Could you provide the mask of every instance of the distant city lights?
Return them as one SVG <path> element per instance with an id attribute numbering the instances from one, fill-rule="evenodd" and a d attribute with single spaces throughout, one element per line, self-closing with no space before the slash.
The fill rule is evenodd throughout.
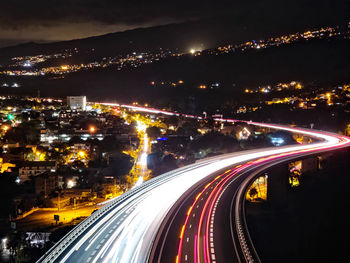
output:
<path id="1" fill-rule="evenodd" d="M 30 61 L 26 61 L 23 63 L 23 67 L 31 67 L 32 65 Z"/>

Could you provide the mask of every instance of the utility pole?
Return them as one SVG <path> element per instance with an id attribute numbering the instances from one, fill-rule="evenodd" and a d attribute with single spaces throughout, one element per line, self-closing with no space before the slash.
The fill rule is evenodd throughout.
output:
<path id="1" fill-rule="evenodd" d="M 58 191 L 58 212 L 60 209 L 60 191 Z"/>

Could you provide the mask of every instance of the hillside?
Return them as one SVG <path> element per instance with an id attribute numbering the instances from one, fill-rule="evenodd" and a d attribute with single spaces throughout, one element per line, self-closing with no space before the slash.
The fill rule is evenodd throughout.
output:
<path id="1" fill-rule="evenodd" d="M 238 52 L 230 54 L 193 56 L 188 55 L 177 58 L 171 57 L 156 63 L 145 65 L 135 69 L 126 69 L 119 71 L 114 67 L 110 67 L 98 70 L 77 72 L 67 75 L 63 78 L 31 77 L 2 77 L 5 82 L 17 81 L 21 84 L 21 88 L 2 88 L 2 92 L 35 94 L 39 88 L 43 96 L 62 96 L 84 94 L 91 100 L 130 102 L 136 101 L 143 102 L 151 102 L 157 106 L 186 104 L 205 105 L 209 99 L 213 107 L 229 101 L 239 101 L 243 88 L 286 81 L 297 80 L 318 85 L 333 85 L 339 83 L 349 82 L 350 66 L 348 62 L 350 55 L 349 47 L 350 39 L 336 40 L 323 39 L 270 48 L 263 50 L 253 50 L 245 52 Z M 175 87 L 167 86 L 151 85 L 152 80 L 156 83 L 165 82 L 176 82 L 181 79 L 184 83 Z M 202 84 L 210 85 L 212 83 L 220 83 L 219 88 L 202 90 L 197 87 Z M 215 99 L 217 103 L 213 103 Z"/>
<path id="2" fill-rule="evenodd" d="M 333 17 L 326 19 L 321 23 L 317 20 L 297 20 L 292 26 L 282 14 L 278 15 L 276 14 L 272 15 L 265 4 L 260 7 L 267 10 L 265 13 L 260 9 L 251 10 L 244 15 L 240 14 L 216 17 L 184 22 L 146 28 L 142 28 L 120 32 L 74 40 L 40 44 L 32 42 L 4 48 L 0 48 L 0 64 L 7 62 L 11 57 L 53 53 L 61 52 L 66 49 L 70 49 L 79 48 L 81 59 L 87 59 L 92 55 L 89 53 L 93 48 L 95 57 L 111 56 L 135 51 L 138 52 L 155 50 L 161 48 L 177 49 L 181 51 L 187 51 L 192 47 L 199 47 L 202 49 L 212 48 L 223 44 L 234 43 L 238 43 L 253 39 L 259 39 L 310 29 L 327 25 L 329 26 L 337 24 L 345 26 L 344 18 L 340 17 Z"/>

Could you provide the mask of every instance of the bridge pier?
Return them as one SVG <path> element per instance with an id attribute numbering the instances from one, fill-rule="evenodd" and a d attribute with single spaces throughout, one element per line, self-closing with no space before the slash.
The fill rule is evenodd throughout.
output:
<path id="1" fill-rule="evenodd" d="M 283 165 L 279 165 L 273 168 L 268 171 L 267 192 L 267 200 L 273 207 L 278 208 L 284 208 L 287 204 L 288 191 L 291 186 L 289 180 L 291 166 L 290 168 L 288 163 Z M 301 176 L 305 175 L 305 174 L 317 172 L 320 168 L 320 157 L 310 157 L 301 160 L 301 167 L 300 172 Z M 296 163 L 296 161 L 292 163 Z"/>
<path id="2" fill-rule="evenodd" d="M 284 208 L 287 204 L 287 197 L 289 186 L 289 175 L 288 164 L 282 164 L 284 165 L 279 165 L 272 169 L 268 171 L 268 179 L 267 184 L 268 188 L 267 193 L 267 200 L 271 206 L 275 207 L 276 208 Z"/>
<path id="3" fill-rule="evenodd" d="M 316 157 L 309 157 L 311 158 L 302 159 L 302 168 L 301 170 L 302 174 L 308 173 L 312 173 L 317 171 L 319 168 L 319 159 Z"/>

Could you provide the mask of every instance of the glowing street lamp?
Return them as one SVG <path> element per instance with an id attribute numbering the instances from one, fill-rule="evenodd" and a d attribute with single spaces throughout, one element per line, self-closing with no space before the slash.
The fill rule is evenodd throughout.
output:
<path id="1" fill-rule="evenodd" d="M 93 126 L 92 125 L 89 129 L 90 132 L 93 133 L 96 131 L 96 128 Z"/>
<path id="2" fill-rule="evenodd" d="M 7 238 L 4 238 L 2 239 L 3 247 L 6 247 L 8 239 Z"/>
<path id="3" fill-rule="evenodd" d="M 3 132 L 7 132 L 9 130 L 9 126 L 5 125 L 3 127 L 2 125 L 2 129 L 5 131 Z"/>
<path id="4" fill-rule="evenodd" d="M 7 117 L 8 120 L 13 120 L 14 119 L 14 115 L 12 114 L 8 114 Z"/>
<path id="5" fill-rule="evenodd" d="M 75 182 L 73 180 L 69 180 L 67 183 L 67 187 L 69 188 L 73 188 L 75 186 Z"/>

